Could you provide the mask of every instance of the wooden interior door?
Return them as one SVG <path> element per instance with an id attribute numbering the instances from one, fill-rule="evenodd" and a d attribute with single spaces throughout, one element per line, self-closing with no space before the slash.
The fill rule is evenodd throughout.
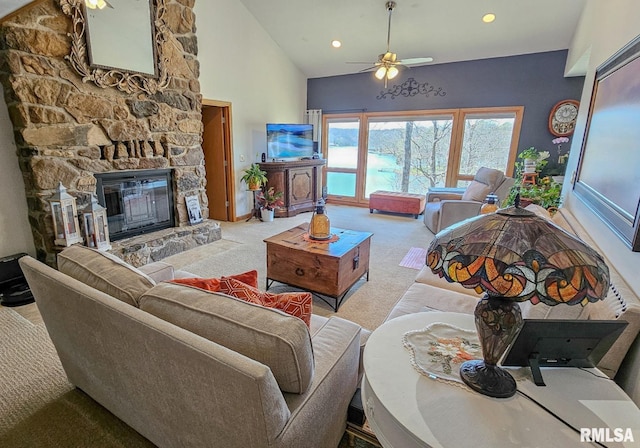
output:
<path id="1" fill-rule="evenodd" d="M 206 189 L 209 206 L 209 218 L 224 221 L 230 221 L 235 220 L 233 202 L 233 178 L 231 174 L 230 110 L 230 106 L 209 105 L 207 101 L 203 101 L 202 111 L 203 131 L 203 141 L 202 146 L 204 153 L 207 184 Z"/>

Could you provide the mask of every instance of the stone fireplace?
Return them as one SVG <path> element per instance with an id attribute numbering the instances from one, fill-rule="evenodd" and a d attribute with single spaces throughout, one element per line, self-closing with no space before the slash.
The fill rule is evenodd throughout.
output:
<path id="1" fill-rule="evenodd" d="M 168 30 L 160 45 L 167 62 L 168 84 L 164 90 L 151 93 L 140 91 L 129 93 L 113 87 L 102 88 L 87 82 L 73 69 L 66 57 L 70 54 L 72 22 L 61 10 L 58 1 L 50 0 L 34 6 L 2 24 L 0 39 L 0 78 L 12 123 L 28 202 L 29 218 L 38 258 L 54 266 L 59 247 L 54 246 L 53 224 L 48 199 L 60 181 L 77 200 L 79 210 L 90 202 L 91 194 L 99 194 L 98 183 L 117 175 L 129 176 L 162 170 L 168 174 L 167 194 L 170 199 L 163 210 L 173 217 L 173 223 L 163 230 L 144 231 L 138 236 L 127 235 L 113 244 L 112 252 L 136 266 L 221 238 L 219 224 L 209 220 L 190 226 L 184 197 L 195 195 L 199 197 L 203 216 L 208 216 L 204 156 L 201 146 L 202 129 L 199 72 L 193 0 L 165 0 L 164 20 Z M 131 203 L 139 220 L 147 224 L 143 209 L 151 199 L 149 195 Z M 103 196 L 102 201 L 115 201 L 113 194 L 108 200 Z"/>
<path id="2" fill-rule="evenodd" d="M 97 181 L 96 189 L 98 200 L 107 210 L 109 234 L 112 241 L 174 227 L 175 223 L 173 209 L 173 200 L 171 174 L 171 170 L 138 170 L 95 174 Z"/>

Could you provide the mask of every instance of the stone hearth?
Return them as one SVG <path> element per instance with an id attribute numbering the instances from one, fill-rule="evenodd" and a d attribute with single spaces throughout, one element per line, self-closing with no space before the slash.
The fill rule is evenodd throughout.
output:
<path id="1" fill-rule="evenodd" d="M 137 267 L 155 261 L 159 261 L 167 257 L 195 247 L 216 241 L 221 238 L 220 224 L 211 220 L 187 227 L 172 228 L 113 242 L 111 252 L 130 264 Z"/>
<path id="2" fill-rule="evenodd" d="M 168 29 L 161 48 L 168 60 L 166 67 L 169 77 L 168 88 L 153 94 L 143 92 L 127 93 L 115 88 L 102 88 L 83 80 L 65 58 L 71 53 L 71 19 L 61 11 L 58 1 L 50 0 L 34 6 L 2 24 L 0 31 L 0 77 L 13 126 L 29 209 L 29 218 L 38 258 L 55 266 L 55 254 L 61 249 L 54 246 L 53 225 L 48 199 L 60 181 L 77 200 L 79 210 L 89 203 L 91 194 L 96 192 L 96 174 L 124 170 L 139 170 L 169 168 L 173 171 L 173 191 L 176 228 L 114 243 L 114 253 L 138 265 L 220 238 L 219 225 L 209 221 L 190 227 L 184 197 L 197 194 L 204 217 L 208 216 L 204 156 L 201 146 L 202 130 L 201 101 L 193 0 L 165 0 L 164 21 Z"/>

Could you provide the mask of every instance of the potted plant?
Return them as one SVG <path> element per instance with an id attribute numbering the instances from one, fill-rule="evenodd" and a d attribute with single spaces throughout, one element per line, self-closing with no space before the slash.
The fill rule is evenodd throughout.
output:
<path id="1" fill-rule="evenodd" d="M 260 190 L 261 186 L 266 184 L 268 180 L 266 176 L 266 171 L 261 170 L 260 165 L 254 162 L 250 167 L 244 170 L 244 174 L 241 180 L 245 181 L 250 191 L 251 190 Z"/>
<path id="2" fill-rule="evenodd" d="M 535 184 L 522 184 L 516 183 L 512 188 L 508 196 L 503 203 L 503 207 L 507 207 L 513 205 L 516 194 L 520 192 L 520 206 L 523 207 L 532 203 L 540 205 L 552 213 L 559 207 L 562 187 L 562 184 L 553 181 L 551 177 L 544 177 Z"/>
<path id="3" fill-rule="evenodd" d="M 283 196 L 283 192 L 275 192 L 274 186 L 267 189 L 269 190 L 257 192 L 256 199 L 261 211 L 262 221 L 273 221 L 274 217 L 274 210 L 284 205 L 282 198 Z"/>
<path id="4" fill-rule="evenodd" d="M 521 152 L 517 157 L 524 160 L 524 173 L 531 173 L 540 172 L 546 165 L 548 163 L 546 159 L 550 156 L 549 152 L 547 151 L 538 152 L 534 147 L 529 147 Z"/>

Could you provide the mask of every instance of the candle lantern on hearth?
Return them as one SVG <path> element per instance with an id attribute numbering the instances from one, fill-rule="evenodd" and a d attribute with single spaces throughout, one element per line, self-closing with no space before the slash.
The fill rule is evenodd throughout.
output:
<path id="1" fill-rule="evenodd" d="M 53 219 L 55 240 L 53 242 L 57 245 L 66 247 L 83 241 L 79 227 L 77 215 L 76 201 L 74 197 L 67 193 L 66 189 L 61 182 L 60 182 L 54 194 L 49 200 Z"/>
<path id="2" fill-rule="evenodd" d="M 95 248 L 99 250 L 107 250 L 111 249 L 109 237 L 108 225 L 106 208 L 100 205 L 96 196 L 92 193 L 90 203 L 82 210 L 82 224 L 84 232 L 85 244 L 89 247 Z"/>

